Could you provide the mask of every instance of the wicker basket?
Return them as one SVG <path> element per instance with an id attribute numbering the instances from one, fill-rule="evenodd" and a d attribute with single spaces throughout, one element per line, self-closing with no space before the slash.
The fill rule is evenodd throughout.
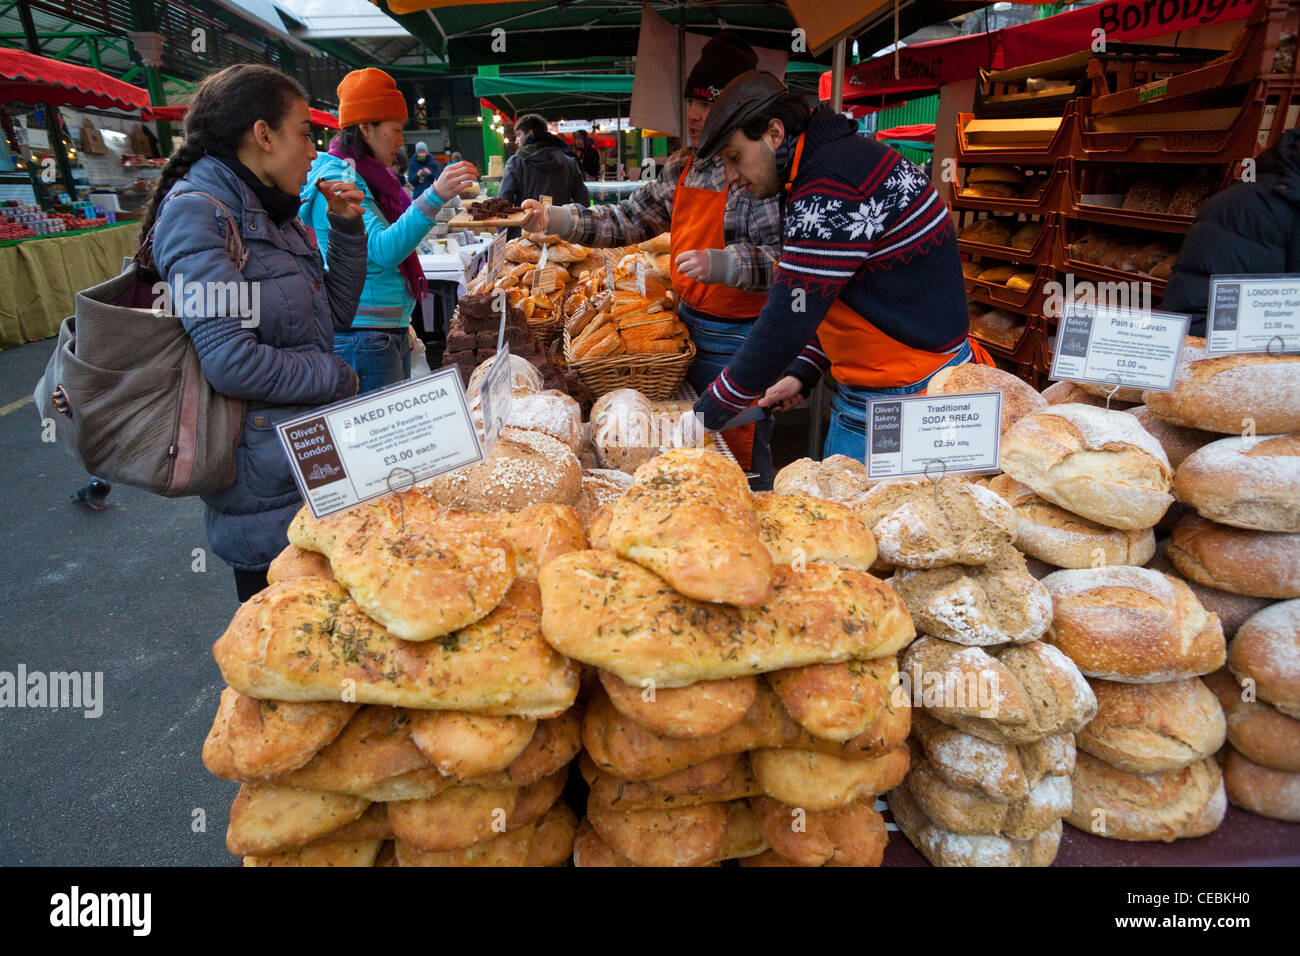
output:
<path id="1" fill-rule="evenodd" d="M 540 321 L 528 320 L 529 329 L 538 340 L 541 346 L 546 350 L 558 338 L 563 327 L 563 318 L 559 310 L 555 310 L 550 319 Z"/>
<path id="2" fill-rule="evenodd" d="M 675 354 L 626 354 L 594 359 L 574 359 L 571 349 L 571 336 L 566 328 L 563 333 L 564 353 L 571 369 L 577 371 L 582 382 L 596 397 L 619 388 L 634 388 L 652 401 L 663 401 L 674 396 L 696 354 L 695 344 L 688 339 L 686 351 Z"/>

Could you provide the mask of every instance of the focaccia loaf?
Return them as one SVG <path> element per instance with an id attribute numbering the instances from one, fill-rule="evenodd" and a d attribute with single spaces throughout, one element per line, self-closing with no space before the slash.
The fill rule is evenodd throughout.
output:
<path id="1" fill-rule="evenodd" d="M 717 680 L 804 665 L 891 656 L 907 644 L 915 633 L 903 603 L 889 587 L 866 572 L 830 565 L 809 565 L 800 572 L 788 566 L 777 566 L 770 598 L 761 607 L 742 608 L 693 600 L 678 593 L 657 575 L 610 552 L 589 550 L 561 556 L 545 567 L 540 578 L 543 595 L 543 631 L 551 645 L 566 656 L 605 669 L 634 687 L 651 680 L 659 687 L 680 687 L 700 680 Z"/>
<path id="2" fill-rule="evenodd" d="M 754 496 L 754 505 L 761 522 L 761 537 L 776 564 L 799 564 L 826 563 L 869 571 L 876 559 L 876 544 L 869 525 L 850 508 L 810 496 L 761 493 Z"/>
<path id="3" fill-rule="evenodd" d="M 554 652 L 541 637 L 541 600 L 535 583 L 518 581 L 493 613 L 439 641 L 413 643 L 400 640 L 369 618 L 339 585 L 319 579 L 301 579 L 271 586 L 243 604 L 212 651 L 227 683 L 248 696 L 294 701 L 341 700 L 345 690 L 354 689 L 356 702 L 425 709 L 467 710 L 495 716 L 549 717 L 561 713 L 577 699 L 578 667 Z"/>

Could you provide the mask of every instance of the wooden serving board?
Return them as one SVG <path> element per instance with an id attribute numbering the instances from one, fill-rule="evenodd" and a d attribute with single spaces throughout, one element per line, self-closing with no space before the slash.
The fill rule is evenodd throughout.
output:
<path id="1" fill-rule="evenodd" d="M 473 219 L 469 213 L 465 211 L 459 213 L 447 223 L 449 227 L 490 228 L 515 227 L 523 226 L 528 220 L 531 214 L 528 210 L 524 210 L 509 217 L 496 217 L 478 220 Z"/>

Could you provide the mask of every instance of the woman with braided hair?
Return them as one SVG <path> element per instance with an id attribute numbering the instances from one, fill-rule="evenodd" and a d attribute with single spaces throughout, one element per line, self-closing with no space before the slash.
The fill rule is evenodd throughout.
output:
<path id="1" fill-rule="evenodd" d="M 347 183 L 324 183 L 331 268 L 327 271 L 316 243 L 298 218 L 299 192 L 316 155 L 305 93 L 296 81 L 264 65 L 237 65 L 211 75 L 201 83 L 185 119 L 185 142 L 166 163 L 142 224 L 142 241 L 152 233 L 154 266 L 170 290 L 184 292 L 172 302 L 196 348 L 205 377 L 219 393 L 247 401 L 248 409 L 236 455 L 236 479 L 229 488 L 204 498 L 208 539 L 215 553 L 233 566 L 241 602 L 265 586 L 269 562 L 287 545 L 286 529 L 302 502 L 274 428 L 277 423 L 313 408 L 357 394 L 358 380 L 348 364 L 333 354 L 333 332 L 350 326 L 365 278 L 366 254 L 359 191 Z M 238 231 L 247 261 L 232 262 L 226 227 Z"/>

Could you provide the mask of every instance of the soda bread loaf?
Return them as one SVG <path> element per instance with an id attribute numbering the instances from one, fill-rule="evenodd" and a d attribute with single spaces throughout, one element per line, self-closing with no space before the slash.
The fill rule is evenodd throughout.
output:
<path id="1" fill-rule="evenodd" d="M 936 483 L 926 480 L 894 480 L 875 485 L 853 507 L 874 533 L 881 558 L 892 567 L 926 569 L 955 564 L 986 565 L 998 558 L 1016 536 L 1016 514 L 1000 497 L 980 485 L 953 478 L 944 478 Z"/>

